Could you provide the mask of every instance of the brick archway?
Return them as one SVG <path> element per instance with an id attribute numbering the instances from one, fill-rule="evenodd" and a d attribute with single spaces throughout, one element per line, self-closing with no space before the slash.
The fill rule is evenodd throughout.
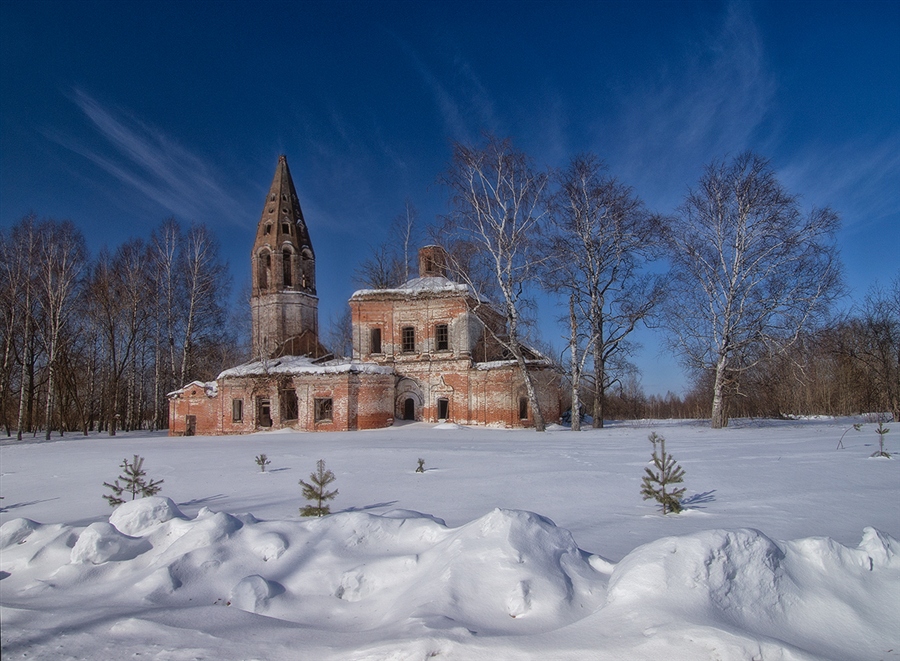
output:
<path id="1" fill-rule="evenodd" d="M 402 378 L 397 384 L 396 389 L 395 412 L 395 417 L 402 420 L 421 420 L 424 401 L 421 388 L 418 382 L 410 378 Z"/>

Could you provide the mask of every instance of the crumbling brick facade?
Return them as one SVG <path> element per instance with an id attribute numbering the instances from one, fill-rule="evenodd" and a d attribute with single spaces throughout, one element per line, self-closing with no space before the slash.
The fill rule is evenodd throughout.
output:
<path id="1" fill-rule="evenodd" d="M 286 162 L 281 156 L 266 200 L 251 256 L 253 283 L 251 302 L 255 361 L 225 371 L 212 383 L 193 382 L 170 394 L 169 435 L 243 434 L 266 429 L 287 428 L 305 431 L 344 431 L 385 427 L 398 419 L 510 427 L 533 426 L 533 414 L 520 367 L 503 351 L 504 318 L 464 285 L 446 278 L 447 255 L 439 246 L 427 246 L 419 252 L 419 276 L 395 289 L 359 290 L 350 299 L 353 335 L 353 356 L 351 361 L 333 361 L 318 340 L 314 252 Z M 528 350 L 528 364 L 545 422 L 558 421 L 561 411 L 559 374 L 538 353 Z"/>
<path id="2" fill-rule="evenodd" d="M 350 299 L 353 335 L 353 359 L 392 367 L 398 379 L 394 408 L 396 418 L 429 421 L 450 420 L 464 424 L 481 424 L 513 427 L 533 425 L 533 417 L 519 366 L 505 355 L 501 341 L 505 333 L 504 319 L 465 285 L 451 281 L 446 276 L 446 256 L 439 246 L 427 246 L 419 254 L 420 276 L 398 288 L 358 291 Z M 543 360 L 536 356 L 528 362 L 538 390 L 541 410 L 546 421 L 558 420 L 560 414 L 559 375 Z"/>

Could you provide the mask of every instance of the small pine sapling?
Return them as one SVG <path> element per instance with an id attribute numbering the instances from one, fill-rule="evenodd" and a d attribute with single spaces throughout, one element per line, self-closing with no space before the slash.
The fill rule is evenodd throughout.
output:
<path id="1" fill-rule="evenodd" d="M 424 473 L 425 469 L 424 464 L 425 464 L 425 460 L 419 457 L 418 461 L 418 465 L 415 471 L 417 473 Z"/>
<path id="2" fill-rule="evenodd" d="M 891 458 L 891 454 L 884 450 L 884 441 L 885 435 L 889 432 L 889 428 L 884 427 L 883 420 L 879 419 L 878 423 L 878 427 L 875 431 L 879 436 L 879 450 L 871 455 L 873 457 L 880 457 Z"/>
<path id="3" fill-rule="evenodd" d="M 299 483 L 303 488 L 303 495 L 305 499 L 316 502 L 316 505 L 308 505 L 300 508 L 300 516 L 314 516 L 321 517 L 330 513 L 330 507 L 322 503 L 334 499 L 338 494 L 338 490 L 327 491 L 326 487 L 336 479 L 332 471 L 325 469 L 325 461 L 321 459 L 317 462 L 317 471 L 310 474 L 310 483 L 300 479 Z"/>
<path id="4" fill-rule="evenodd" d="M 255 460 L 256 464 L 261 468 L 261 472 L 265 472 L 265 467 L 272 462 L 268 459 L 266 454 L 261 454 L 256 456 Z"/>
<path id="5" fill-rule="evenodd" d="M 130 492 L 134 501 L 139 493 L 143 497 L 153 496 L 158 493 L 164 480 L 146 480 L 146 472 L 143 468 L 144 458 L 134 454 L 131 464 L 125 458 L 120 466 L 125 471 L 111 484 L 106 482 L 102 483 L 114 493 L 103 496 L 113 508 L 124 503 L 123 495 Z M 122 485 L 118 481 L 122 479 Z"/>
<path id="6" fill-rule="evenodd" d="M 862 423 L 854 423 L 851 427 L 846 429 L 842 435 L 836 448 L 837 449 L 842 449 L 843 446 L 842 442 L 847 433 L 852 429 L 859 433 L 862 427 Z"/>
<path id="7" fill-rule="evenodd" d="M 686 488 L 674 488 L 667 490 L 668 485 L 683 483 L 684 471 L 665 450 L 665 439 L 653 432 L 648 437 L 654 447 L 652 459 L 656 471 L 645 468 L 646 474 L 643 478 L 641 492 L 644 500 L 655 499 L 661 505 L 663 516 L 670 512 L 677 513 L 683 509 L 680 500 Z"/>

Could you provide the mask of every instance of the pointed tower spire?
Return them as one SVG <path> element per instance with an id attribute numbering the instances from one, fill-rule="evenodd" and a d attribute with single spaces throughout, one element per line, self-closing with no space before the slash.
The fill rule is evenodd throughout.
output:
<path id="1" fill-rule="evenodd" d="M 315 278 L 315 255 L 285 155 L 281 155 L 262 211 L 252 252 L 252 341 L 256 357 L 283 355 L 306 355 L 321 356 L 326 352 L 318 342 L 317 305 Z"/>

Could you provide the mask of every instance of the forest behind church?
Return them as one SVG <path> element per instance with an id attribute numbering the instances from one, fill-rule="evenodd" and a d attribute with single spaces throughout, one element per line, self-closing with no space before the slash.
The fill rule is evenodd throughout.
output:
<path id="1" fill-rule="evenodd" d="M 505 308 L 520 304 L 526 340 L 544 348 L 533 322 L 547 311 L 535 307 L 538 291 L 558 298 L 571 313 L 559 323 L 571 340 L 564 351 L 545 350 L 578 394 L 579 409 L 608 419 L 710 418 L 719 392 L 727 397 L 726 417 L 853 414 L 897 411 L 900 398 L 900 275 L 887 285 L 873 284 L 863 301 L 843 302 L 844 314 L 835 313 L 841 281 L 834 243 L 815 244 L 818 262 L 828 267 L 813 277 L 831 279 L 821 302 L 791 328 L 776 326 L 775 332 L 744 331 L 749 340 L 734 350 L 724 368 L 690 353 L 690 343 L 679 344 L 679 333 L 696 321 L 677 319 L 683 300 L 674 271 L 648 271 L 649 264 L 677 264 L 677 241 L 671 229 L 681 223 L 680 236 L 699 233 L 710 187 L 737 173 L 764 185 L 789 222 L 799 222 L 792 197 L 780 188 L 766 162 L 752 155 L 729 164 L 713 164 L 680 209 L 668 217 L 648 212 L 633 190 L 610 175 L 594 157 L 576 157 L 564 172 L 543 171 L 506 141 L 491 139 L 473 149 L 459 146 L 442 182 L 451 190 L 450 211 L 434 235 L 449 248 L 454 276 L 488 293 Z M 247 301 L 232 304 L 231 277 L 215 235 L 206 225 L 164 220 L 146 236 L 89 254 L 84 236 L 74 223 L 29 215 L 0 233 L 0 422 L 6 435 L 126 430 L 166 428 L 169 415 L 166 394 L 193 380 L 210 381 L 224 369 L 249 359 Z M 691 386 L 681 393 L 646 396 L 630 357 L 641 349 L 628 336 L 639 323 L 668 328 L 672 351 L 680 351 Z M 510 224 L 509 200 L 522 198 L 523 190 L 492 190 L 493 201 L 505 210 L 486 249 L 459 229 L 476 227 L 481 200 L 465 195 L 471 183 L 491 180 L 528 182 L 531 208 L 521 211 L 524 233 L 515 235 L 511 254 L 503 257 L 502 239 Z M 364 286 L 395 286 L 410 273 L 410 214 L 407 208 L 406 240 L 373 247 L 372 257 L 357 267 L 357 280 Z M 338 354 L 347 355 L 345 316 L 323 331 L 324 342 Z M 513 282 L 490 285 L 490 260 L 507 259 Z M 823 236 L 832 234 L 837 215 L 812 211 Z M 781 286 L 803 279 L 799 270 L 782 277 Z M 563 269 L 562 265 L 591 264 L 594 272 Z M 754 301 L 764 310 L 774 307 L 773 295 Z M 808 255 L 799 267 L 813 269 Z M 716 340 L 700 335 L 693 343 Z"/>

